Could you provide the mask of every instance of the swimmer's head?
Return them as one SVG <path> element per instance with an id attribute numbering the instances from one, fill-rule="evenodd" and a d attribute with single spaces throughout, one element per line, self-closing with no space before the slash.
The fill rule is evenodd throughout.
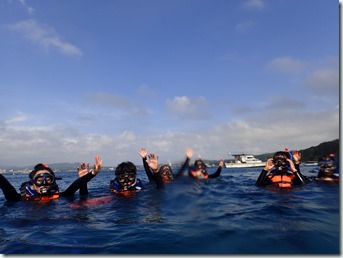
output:
<path id="1" fill-rule="evenodd" d="M 158 173 L 159 173 L 164 183 L 168 183 L 172 181 L 174 179 L 171 167 L 168 165 L 162 165 L 160 168 Z"/>
<path id="2" fill-rule="evenodd" d="M 118 165 L 115 171 L 116 179 L 119 184 L 125 189 L 127 189 L 135 185 L 137 181 L 137 176 L 136 178 L 137 171 L 136 167 L 132 162 L 128 161 L 127 162 L 123 162 Z"/>
<path id="3" fill-rule="evenodd" d="M 289 162 L 286 160 L 291 158 L 289 152 L 283 151 L 278 151 L 280 152 L 276 152 L 273 157 L 273 163 L 275 167 L 278 172 L 287 172 L 289 168 Z"/>
<path id="4" fill-rule="evenodd" d="M 208 174 L 206 170 L 206 166 L 204 162 L 200 159 L 199 159 L 195 161 L 193 166 L 191 166 L 188 168 L 189 176 L 200 179 L 207 178 L 208 176 Z"/>
<path id="5" fill-rule="evenodd" d="M 46 193 L 54 184 L 55 186 L 56 179 L 55 174 L 52 170 L 48 165 L 40 163 L 33 168 L 35 169 L 30 172 L 29 176 L 33 185 L 35 189 L 38 193 Z"/>
<path id="6" fill-rule="evenodd" d="M 318 166 L 319 166 L 321 171 L 323 172 L 325 176 L 330 176 L 334 174 L 334 169 L 335 171 L 336 167 L 335 161 L 333 157 L 329 155 L 330 156 L 321 156 L 318 160 Z"/>

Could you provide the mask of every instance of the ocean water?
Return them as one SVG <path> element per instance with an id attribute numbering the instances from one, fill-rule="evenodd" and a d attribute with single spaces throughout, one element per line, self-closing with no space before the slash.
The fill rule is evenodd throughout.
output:
<path id="1" fill-rule="evenodd" d="M 229 255 L 280 254 L 340 254 L 340 188 L 338 183 L 325 183 L 313 182 L 288 190 L 273 190 L 256 187 L 255 182 L 262 168 L 232 169 L 224 168 L 219 178 L 202 181 L 196 181 L 185 176 L 176 180 L 161 191 L 156 190 L 154 186 L 149 184 L 143 170 L 138 170 L 138 176 L 147 186 L 133 197 L 120 197 L 108 192 L 109 181 L 114 178 L 114 171 L 101 171 L 88 185 L 90 195 L 86 198 L 80 198 L 78 191 L 73 198 L 62 198 L 43 204 L 28 202 L 8 203 L 0 190 L 0 253 L 5 254 L 190 254 L 225 254 Z M 77 171 L 74 172 L 56 172 L 62 179 L 58 183 L 62 191 L 77 178 Z M 5 174 L 6 178 L 17 188 L 28 178 L 28 174 Z M 308 171 L 314 167 L 301 166 L 302 171 L 305 175 L 316 176 Z M 209 168 L 210 174 L 217 168 Z"/>

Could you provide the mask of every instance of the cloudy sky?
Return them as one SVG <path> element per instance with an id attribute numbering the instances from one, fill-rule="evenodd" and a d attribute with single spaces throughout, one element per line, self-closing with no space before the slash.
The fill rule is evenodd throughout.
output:
<path id="1" fill-rule="evenodd" d="M 130 160 L 137 164 L 142 163 L 137 151 L 142 146 L 159 155 L 161 162 L 184 160 L 186 147 L 192 147 L 195 155 L 207 159 L 233 158 L 230 153 L 245 152 L 260 154 L 285 149 L 303 149 L 339 138 L 339 4 L 337 0 L 123 0 L 49 0 L 0 0 L 0 90 L 0 165 L 30 165 L 38 163 L 75 162 L 94 162 L 95 154 L 100 154 L 106 166 L 115 166 L 120 162 Z"/>

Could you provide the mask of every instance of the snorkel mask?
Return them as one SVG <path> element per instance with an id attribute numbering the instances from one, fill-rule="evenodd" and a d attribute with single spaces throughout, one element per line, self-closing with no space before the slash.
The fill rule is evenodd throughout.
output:
<path id="1" fill-rule="evenodd" d="M 325 175 L 329 176 L 333 174 L 336 168 L 334 160 L 333 160 L 329 157 L 324 157 L 319 160 L 318 165 L 322 171 L 323 171 Z"/>
<path id="2" fill-rule="evenodd" d="M 117 175 L 118 182 L 125 188 L 128 188 L 132 186 L 136 183 L 136 174 L 132 173 L 125 173 Z"/>
<path id="3" fill-rule="evenodd" d="M 32 182 L 36 185 L 39 186 L 50 186 L 54 184 L 56 179 L 55 180 L 55 176 L 49 173 L 38 173 L 32 178 Z"/>
<path id="4" fill-rule="evenodd" d="M 32 183 L 38 188 L 40 193 L 43 194 L 47 193 L 52 187 L 55 183 L 56 182 L 56 178 L 54 173 L 51 168 L 50 168 L 45 164 L 40 163 L 35 166 L 33 171 L 30 172 L 29 176 L 30 178 Z"/>
<path id="5" fill-rule="evenodd" d="M 137 180 L 136 174 L 136 170 L 137 170 L 135 166 L 132 162 L 122 162 L 122 163 L 118 165 L 115 171 L 116 177 L 116 179 L 123 189 L 126 190 L 132 187 L 136 184 Z"/>
<path id="6" fill-rule="evenodd" d="M 277 172 L 282 173 L 286 173 L 289 169 L 289 162 L 287 160 L 289 153 L 287 152 L 278 152 L 280 153 L 276 153 L 273 158 L 273 163 Z"/>
<path id="7" fill-rule="evenodd" d="M 162 179 L 164 183 L 168 183 L 171 182 L 174 178 L 172 173 L 171 168 L 169 165 L 164 165 L 160 167 L 159 172 Z"/>
<path id="8" fill-rule="evenodd" d="M 195 160 L 194 166 L 204 174 L 208 173 L 206 171 L 206 167 L 203 161 L 201 160 L 197 160 L 196 162 Z"/>

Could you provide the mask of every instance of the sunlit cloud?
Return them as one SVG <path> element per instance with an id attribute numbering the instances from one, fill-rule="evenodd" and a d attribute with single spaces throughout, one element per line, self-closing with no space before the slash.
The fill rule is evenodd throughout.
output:
<path id="1" fill-rule="evenodd" d="M 137 87 L 137 92 L 139 95 L 146 96 L 152 98 L 158 97 L 157 96 L 157 95 L 156 91 L 149 86 L 150 85 L 144 84 L 142 84 Z"/>
<path id="2" fill-rule="evenodd" d="M 288 74 L 295 74 L 301 72 L 303 72 L 305 68 L 309 67 L 309 63 L 298 59 L 286 56 L 287 57 L 279 57 L 272 60 L 267 64 L 267 70 L 270 71 L 274 71 L 283 73 Z"/>
<path id="3" fill-rule="evenodd" d="M 194 98 L 190 98 L 186 96 L 177 96 L 172 100 L 168 99 L 166 102 L 166 106 L 167 110 L 168 111 L 176 117 L 182 119 L 196 119 L 194 120 L 202 119 L 206 119 L 208 115 L 208 114 L 205 110 L 207 103 L 206 99 L 202 96 Z"/>
<path id="4" fill-rule="evenodd" d="M 75 162 L 88 161 L 92 162 L 96 154 L 100 154 L 106 165 L 113 166 L 123 161 L 130 160 L 137 164 L 143 164 L 137 152 L 140 147 L 145 147 L 151 152 L 159 154 L 161 163 L 168 161 L 182 161 L 185 157 L 185 149 L 190 146 L 194 151 L 195 155 L 200 154 L 205 159 L 212 159 L 227 158 L 230 152 L 240 151 L 243 146 L 248 153 L 261 154 L 266 152 L 280 150 L 286 147 L 293 149 L 299 149 L 311 147 L 315 143 L 319 143 L 339 138 L 339 127 L 337 123 L 339 116 L 339 108 L 314 112 L 305 112 L 301 109 L 293 110 L 293 112 L 282 112 L 272 109 L 268 112 L 262 113 L 257 117 L 252 114 L 250 117 L 223 122 L 205 129 L 200 127 L 189 132 L 173 130 L 138 137 L 132 130 L 124 130 L 120 132 L 111 134 L 89 133 L 83 134 L 79 131 L 61 127 L 46 127 L 46 128 L 10 126 L 0 123 L 0 141 L 1 151 L 0 164 L 23 165 L 33 165 L 39 162 L 51 163 L 62 162 Z"/>
<path id="5" fill-rule="evenodd" d="M 247 0 L 242 4 L 244 5 L 242 5 L 244 9 L 253 10 L 263 10 L 266 6 L 265 2 L 262 0 Z"/>
<path id="6" fill-rule="evenodd" d="M 28 5 L 26 1 L 27 0 L 19 0 L 20 3 L 25 9 L 29 15 L 32 15 L 35 10 L 35 9 Z"/>
<path id="7" fill-rule="evenodd" d="M 305 79 L 305 83 L 306 87 L 316 92 L 321 92 L 324 94 L 328 93 L 333 94 L 338 94 L 339 92 L 339 73 L 338 69 L 332 69 L 328 68 L 326 69 L 319 69 L 315 71 L 311 74 Z"/>
<path id="8" fill-rule="evenodd" d="M 10 118 L 6 120 L 5 121 L 6 124 L 12 124 L 26 121 L 27 119 L 28 121 L 28 116 L 22 112 L 19 111 L 15 117 Z"/>
<path id="9" fill-rule="evenodd" d="M 132 102 L 128 99 L 122 96 L 108 93 L 104 92 L 98 92 L 94 93 L 90 93 L 86 95 L 86 101 L 91 104 L 93 105 L 104 106 L 109 106 L 118 108 L 125 109 L 131 106 Z"/>
<path id="10" fill-rule="evenodd" d="M 81 50 L 77 47 L 61 39 L 55 30 L 50 25 L 42 24 L 32 19 L 26 20 L 20 21 L 14 24 L 5 25 L 5 28 L 9 29 L 9 30 L 21 33 L 25 37 L 33 43 L 47 50 L 52 49 L 56 49 L 65 55 L 72 56 L 82 56 L 83 54 Z"/>

